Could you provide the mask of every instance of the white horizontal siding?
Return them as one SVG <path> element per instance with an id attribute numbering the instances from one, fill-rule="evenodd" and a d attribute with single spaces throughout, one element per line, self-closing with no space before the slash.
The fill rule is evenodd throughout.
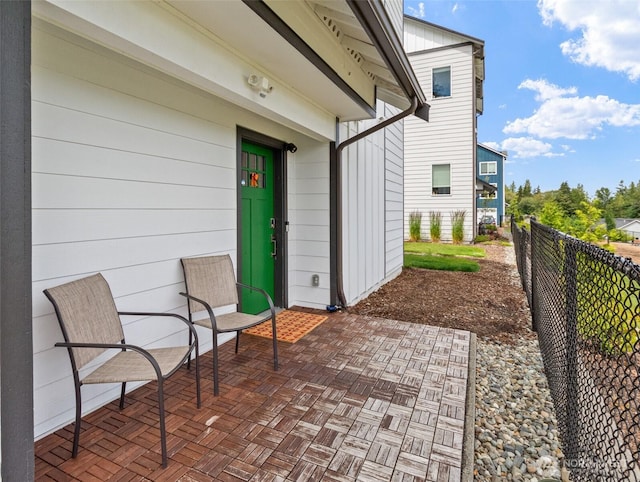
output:
<path id="1" fill-rule="evenodd" d="M 451 240 L 451 213 L 458 210 L 466 210 L 465 225 L 465 241 L 471 241 L 473 233 L 475 185 L 474 178 L 475 140 L 475 122 L 473 106 L 473 78 L 471 46 L 459 46 L 454 48 L 412 55 L 410 59 L 420 83 L 427 95 L 431 104 L 429 124 L 414 118 L 407 118 L 405 122 L 405 203 L 404 207 L 405 237 L 408 237 L 408 215 L 415 210 L 422 212 L 422 236 L 429 238 L 429 215 L 430 211 L 442 213 L 442 240 Z M 446 98 L 431 98 L 431 82 L 432 68 L 451 66 L 452 94 Z M 451 195 L 432 196 L 432 168 L 433 164 L 449 164 L 451 168 Z"/>
<path id="2" fill-rule="evenodd" d="M 298 151 L 290 157 L 288 172 L 288 207 L 290 227 L 288 235 L 289 247 L 289 280 L 289 306 L 300 305 L 323 309 L 330 303 L 330 250 L 329 235 L 330 231 L 329 198 L 329 146 L 312 141 L 305 141 L 298 144 Z M 316 273 L 319 277 L 319 287 L 312 286 L 312 277 Z"/>
<path id="3" fill-rule="evenodd" d="M 120 309 L 187 312 L 183 299 L 178 293 L 183 287 L 180 257 L 228 253 L 236 260 L 237 233 L 236 178 L 236 130 L 238 125 L 298 145 L 298 152 L 288 155 L 288 303 L 321 308 L 330 302 L 329 185 L 329 144 L 301 134 L 49 25 L 36 20 L 33 31 L 33 277 L 35 434 L 37 438 L 71 421 L 74 401 L 67 352 L 52 346 L 62 338 L 52 308 L 41 290 L 99 271 L 105 275 Z M 385 135 L 381 131 L 345 151 L 344 195 L 345 203 L 345 288 L 350 300 L 356 300 L 377 287 L 394 268 L 402 236 L 401 218 L 402 170 L 400 133 L 387 136 L 391 156 L 384 158 Z M 182 331 L 164 319 L 149 331 L 146 319 L 132 318 L 123 319 L 128 340 L 146 347 L 184 342 Z M 84 408 L 87 412 L 118 396 L 117 388 L 93 386 L 83 389 Z M 211 348 L 210 331 L 201 331 L 201 349 Z M 367 127 L 370 123 L 352 123 L 349 136 Z M 320 287 L 311 286 L 311 275 L 320 275 Z"/>
<path id="4" fill-rule="evenodd" d="M 289 157 L 290 231 L 289 241 L 290 301 L 320 307 L 329 302 L 328 143 L 311 140 L 287 128 L 190 87 L 83 40 L 37 22 L 33 30 L 32 105 L 33 260 L 34 406 L 35 435 L 37 439 L 72 420 L 74 403 L 67 352 L 53 346 L 62 337 L 51 305 L 42 290 L 100 271 L 111 286 L 119 310 L 168 311 L 186 314 L 185 299 L 178 294 L 184 288 L 179 258 L 190 256 L 226 253 L 237 259 L 236 134 L 237 125 L 297 144 L 301 152 Z M 148 347 L 185 342 L 184 327 L 164 318 L 152 321 L 128 316 L 123 321 L 128 341 Z M 117 397 L 117 388 L 106 386 L 83 387 L 84 408 L 86 413 Z M 310 273 L 322 273 L 320 289 L 302 285 Z M 201 350 L 211 349 L 211 332 L 201 330 Z"/>
<path id="5" fill-rule="evenodd" d="M 66 351 L 52 346 L 62 338 L 53 311 L 41 290 L 96 272 L 102 272 L 110 283 L 119 309 L 185 312 L 184 300 L 177 293 L 183 288 L 179 257 L 225 251 L 236 255 L 235 126 L 216 111 L 216 102 L 182 90 L 182 110 L 175 109 L 176 85 L 172 85 L 174 107 L 163 105 L 166 82 L 111 58 L 102 57 L 82 46 L 34 28 L 32 91 L 33 274 L 35 435 L 41 435 L 71 420 L 74 405 L 69 375 L 70 369 Z M 137 317 L 123 318 L 126 337 L 142 346 L 159 346 L 184 342 L 184 326 L 169 319 L 152 320 L 154 330 L 149 330 L 149 320 Z M 108 385 L 83 389 L 85 409 L 89 411 L 117 395 Z M 204 349 L 211 346 L 210 336 L 204 331 L 201 341 Z M 123 92 L 122 79 L 127 79 L 132 88 Z M 139 97 L 143 83 L 146 98 Z"/>

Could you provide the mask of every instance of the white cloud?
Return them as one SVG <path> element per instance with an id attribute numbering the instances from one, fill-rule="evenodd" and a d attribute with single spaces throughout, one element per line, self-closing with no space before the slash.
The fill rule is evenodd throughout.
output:
<path id="1" fill-rule="evenodd" d="M 519 87 L 536 91 L 536 98 L 541 104 L 537 110 L 529 118 L 520 118 L 508 123 L 502 131 L 508 134 L 526 134 L 540 138 L 555 139 L 559 138 L 578 139 L 584 139 L 593 138 L 604 126 L 625 127 L 640 126 L 640 104 L 624 104 L 605 95 L 578 97 L 576 87 L 562 88 L 543 80 L 528 80 L 521 83 Z"/>
<path id="2" fill-rule="evenodd" d="M 494 142 L 490 141 L 488 142 L 482 142 L 482 144 L 494 150 L 499 151 L 502 149 L 501 146 L 501 144 Z"/>
<path id="3" fill-rule="evenodd" d="M 506 139 L 500 143 L 490 142 L 483 142 L 483 144 L 496 150 L 508 152 L 508 159 L 515 158 L 519 159 L 540 157 L 560 157 L 564 155 L 563 153 L 553 153 L 553 145 L 530 137 L 513 137 Z"/>
<path id="4" fill-rule="evenodd" d="M 537 92 L 535 99 L 539 101 L 543 101 L 554 98 L 563 96 L 567 94 L 577 94 L 577 87 L 561 88 L 543 79 L 535 80 L 527 79 L 518 86 L 518 89 L 529 89 Z"/>
<path id="5" fill-rule="evenodd" d="M 557 21 L 571 31 L 580 30 L 580 36 L 561 43 L 560 47 L 563 53 L 579 64 L 601 67 L 611 71 L 624 73 L 632 81 L 640 80 L 640 27 L 640 3 L 634 0 L 581 1 L 571 0 L 538 0 L 538 9 L 545 25 L 551 26 Z"/>
<path id="6" fill-rule="evenodd" d="M 555 157 L 563 154 L 554 154 L 552 151 L 553 147 L 551 144 L 529 137 L 520 137 L 516 138 L 507 138 L 502 143 L 502 148 L 513 154 L 513 158 L 549 157 Z"/>
<path id="7" fill-rule="evenodd" d="M 425 6 L 424 2 L 420 2 L 419 1 L 417 9 L 411 6 L 407 6 L 407 12 L 412 16 L 417 18 L 424 19 L 426 15 L 425 12 Z"/>

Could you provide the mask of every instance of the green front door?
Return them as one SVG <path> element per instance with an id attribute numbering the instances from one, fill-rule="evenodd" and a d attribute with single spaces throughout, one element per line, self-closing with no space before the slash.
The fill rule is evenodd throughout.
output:
<path id="1" fill-rule="evenodd" d="M 242 141 L 241 174 L 241 222 L 242 240 L 241 279 L 242 283 L 264 289 L 274 299 L 275 263 L 274 258 L 276 253 L 274 210 L 274 169 L 273 154 L 271 150 Z M 241 299 L 242 312 L 255 314 L 270 308 L 263 295 L 243 289 Z"/>

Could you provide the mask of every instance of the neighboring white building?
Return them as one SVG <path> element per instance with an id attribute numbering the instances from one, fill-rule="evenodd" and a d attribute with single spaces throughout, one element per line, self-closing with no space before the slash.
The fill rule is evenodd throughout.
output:
<path id="1" fill-rule="evenodd" d="M 33 309 L 33 356 L 25 340 L 24 358 L 16 360 L 27 374 L 33 369 L 33 408 L 28 396 L 15 410 L 34 418 L 34 437 L 38 439 L 73 420 L 74 398 L 67 351 L 53 346 L 62 338 L 53 310 L 41 290 L 101 271 L 112 288 L 119 309 L 186 312 L 179 258 L 230 252 L 241 279 L 256 282 L 247 249 L 260 246 L 260 266 L 271 263 L 267 282 L 278 307 L 299 305 L 324 309 L 328 305 L 352 304 L 400 273 L 403 261 L 403 118 L 414 113 L 426 119 L 429 108 L 402 47 L 402 0 L 356 2 L 315 0 L 304 2 L 252 1 L 106 1 L 34 1 L 30 37 L 28 21 L 22 25 L 31 41 L 31 74 L 17 80 L 17 85 L 31 85 L 32 207 L 14 219 L 32 224 L 32 264 L 12 265 L 13 274 L 31 277 Z M 144 347 L 172 343 L 177 335 L 162 323 L 153 333 L 143 330 L 139 319 L 126 319 L 125 335 Z M 117 387 L 91 386 L 83 388 L 85 414 L 119 396 Z M 251 211 L 249 189 L 264 191 L 269 214 Z M 369 134 L 346 147 L 342 142 L 363 132 Z M 3 326 L 20 322 L 28 327 L 32 320 L 2 320 Z M 203 351 L 211 348 L 211 336 L 202 336 Z M 11 427 L 17 433 L 30 432 L 25 424 Z M 375 129 L 381 117 L 389 121 L 384 128 Z M 12 226 L 2 225 L 2 235 L 7 237 Z"/>
<path id="2" fill-rule="evenodd" d="M 640 219 L 615 218 L 616 228 L 624 232 L 631 237 L 634 243 L 638 243 L 640 240 Z"/>
<path id="3" fill-rule="evenodd" d="M 472 241 L 477 231 L 477 216 L 476 201 L 477 191 L 482 192 L 482 186 L 477 184 L 476 166 L 477 118 L 483 111 L 484 41 L 405 15 L 404 46 L 414 70 L 431 106 L 430 122 L 426 126 L 409 118 L 405 123 L 405 237 L 408 237 L 408 219 L 411 212 L 417 210 L 422 213 L 422 238 L 429 239 L 429 212 L 440 212 L 442 216 L 442 240 L 451 240 L 450 213 L 460 210 L 465 210 L 465 241 Z"/>

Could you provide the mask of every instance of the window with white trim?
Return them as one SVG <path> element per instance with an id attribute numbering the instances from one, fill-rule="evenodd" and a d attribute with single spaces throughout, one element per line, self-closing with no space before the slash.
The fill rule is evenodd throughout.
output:
<path id="1" fill-rule="evenodd" d="M 450 164 L 437 164 L 432 166 L 432 195 L 447 195 L 451 194 L 450 177 L 451 179 L 450 170 Z"/>
<path id="2" fill-rule="evenodd" d="M 480 162 L 479 165 L 479 175 L 493 175 L 497 174 L 497 162 L 495 161 L 489 161 L 485 162 Z"/>
<path id="3" fill-rule="evenodd" d="M 451 67 L 442 67 L 440 68 L 434 68 L 432 71 L 432 94 L 434 98 L 441 97 L 451 97 Z"/>

